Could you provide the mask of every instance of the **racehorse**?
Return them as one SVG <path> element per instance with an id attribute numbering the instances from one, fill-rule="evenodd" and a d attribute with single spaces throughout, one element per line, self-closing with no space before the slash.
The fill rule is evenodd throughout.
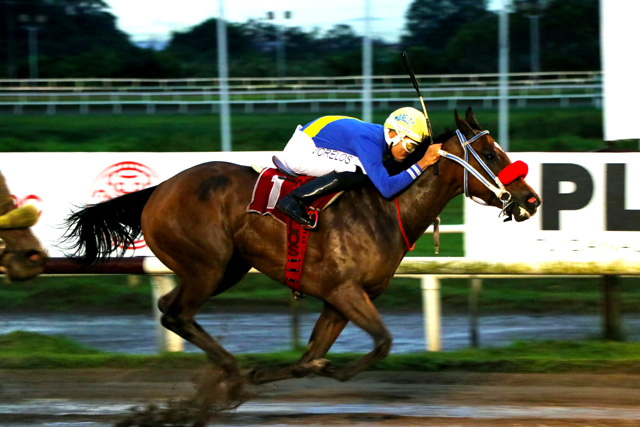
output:
<path id="1" fill-rule="evenodd" d="M 240 281 L 252 266 L 280 283 L 285 283 L 286 226 L 266 216 L 246 213 L 258 175 L 252 168 L 224 162 L 209 162 L 187 169 L 161 184 L 78 210 L 68 217 L 66 237 L 72 241 L 76 256 L 89 265 L 131 246 L 141 232 L 156 257 L 176 274 L 179 285 L 158 301 L 162 325 L 202 349 L 213 363 L 223 371 L 228 381 L 249 381 L 256 384 L 303 376 L 313 373 L 345 381 L 389 355 L 392 338 L 373 302 L 387 287 L 410 245 L 419 238 L 452 198 L 464 192 L 502 210 L 505 215 L 523 221 L 534 215 L 542 200 L 519 173 L 504 184 L 483 184 L 481 180 L 493 179 L 513 163 L 487 131 L 482 131 L 472 110 L 468 108 L 465 120 L 454 114 L 458 132 L 444 134 L 435 140 L 443 144 L 438 174 L 430 168 L 394 200 L 385 198 L 369 183 L 362 188 L 347 192 L 320 215 L 318 231 L 310 233 L 301 279 L 301 292 L 324 301 L 323 310 L 313 329 L 306 351 L 295 365 L 272 370 L 256 369 L 242 375 L 233 355 L 228 352 L 193 319 L 206 299 L 223 292 Z M 338 368 L 327 362 L 325 356 L 348 322 L 352 322 L 373 337 L 373 350 L 352 362 Z M 473 157 L 466 163 L 476 170 L 484 163 L 489 171 L 468 177 L 459 161 L 463 154 L 463 145 L 473 148 L 479 157 Z M 417 150 L 403 167 L 408 167 L 425 153 L 427 143 Z"/>
<path id="2" fill-rule="evenodd" d="M 38 221 L 38 211 L 34 206 L 28 205 L 17 207 L 16 202 L 7 186 L 4 176 L 0 173 L 0 272 L 5 273 L 10 280 L 26 280 L 34 277 L 42 273 L 47 257 L 40 243 L 29 228 Z"/>

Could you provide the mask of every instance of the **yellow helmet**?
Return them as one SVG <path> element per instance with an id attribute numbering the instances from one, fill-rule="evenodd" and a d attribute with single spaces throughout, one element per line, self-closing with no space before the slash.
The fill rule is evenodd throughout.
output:
<path id="1" fill-rule="evenodd" d="M 430 135 L 429 134 L 426 119 L 423 113 L 412 107 L 404 107 L 393 111 L 384 123 L 384 128 L 387 129 L 395 130 L 401 139 L 408 137 L 419 144 Z M 395 143 L 399 141 L 391 141 Z"/>

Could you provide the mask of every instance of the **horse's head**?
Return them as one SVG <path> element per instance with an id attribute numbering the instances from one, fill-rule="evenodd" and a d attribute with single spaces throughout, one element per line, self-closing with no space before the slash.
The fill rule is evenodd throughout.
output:
<path id="1" fill-rule="evenodd" d="M 541 199 L 535 191 L 525 182 L 526 170 L 526 165 L 521 162 L 512 163 L 507 154 L 491 136 L 488 132 L 484 132 L 470 107 L 463 120 L 455 110 L 455 119 L 458 130 L 463 136 L 462 140 L 457 134 L 448 140 L 443 146 L 443 150 L 465 159 L 463 144 L 469 141 L 468 145 L 479 156 L 480 162 L 472 152 L 467 157 L 468 163 L 492 186 L 488 187 L 469 172 L 466 184 L 463 167 L 456 165 L 460 172 L 455 174 L 460 184 L 469 197 L 482 200 L 486 204 L 503 209 L 505 214 L 519 222 L 528 219 L 536 213 L 537 208 L 541 203 Z M 481 162 L 491 171 L 492 176 L 486 171 Z M 496 182 L 495 177 L 499 178 Z"/>
<path id="2" fill-rule="evenodd" d="M 5 273 L 12 280 L 24 280 L 32 278 L 42 273 L 46 257 L 45 252 L 40 243 L 29 228 L 37 222 L 38 213 L 36 208 L 30 205 L 18 208 L 6 187 L 3 177 L 0 173 L 0 272 Z"/>

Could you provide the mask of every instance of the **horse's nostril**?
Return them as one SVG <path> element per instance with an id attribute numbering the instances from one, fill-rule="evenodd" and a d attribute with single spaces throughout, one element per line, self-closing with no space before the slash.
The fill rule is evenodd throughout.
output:
<path id="1" fill-rule="evenodd" d="M 41 252 L 36 250 L 32 250 L 25 253 L 25 257 L 31 262 L 36 263 L 44 262 L 45 258 L 46 258 L 44 254 Z"/>
<path id="2" fill-rule="evenodd" d="M 534 196 L 532 196 L 527 199 L 527 202 L 535 208 L 536 208 L 541 204 L 540 199 Z"/>

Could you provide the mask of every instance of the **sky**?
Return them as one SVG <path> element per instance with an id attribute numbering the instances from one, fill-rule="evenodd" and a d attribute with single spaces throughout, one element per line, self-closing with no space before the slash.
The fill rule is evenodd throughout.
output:
<path id="1" fill-rule="evenodd" d="M 250 19 L 265 19 L 268 11 L 273 11 L 277 17 L 272 23 L 289 26 L 300 27 L 306 31 L 316 28 L 325 31 L 340 23 L 352 26 L 361 35 L 364 29 L 365 1 L 341 0 L 269 0 L 238 0 L 232 1 L 224 0 L 224 18 L 230 22 L 244 23 Z M 167 40 L 172 31 L 182 31 L 200 23 L 209 18 L 217 18 L 219 14 L 219 0 L 186 0 L 178 1 L 138 0 L 104 0 L 109 4 L 111 13 L 118 17 L 118 27 L 132 36 L 134 41 Z M 405 14 L 412 0 L 370 0 L 370 11 L 372 19 L 371 36 L 390 42 L 398 41 L 405 23 Z M 283 19 L 284 11 L 291 11 L 291 19 Z"/>

